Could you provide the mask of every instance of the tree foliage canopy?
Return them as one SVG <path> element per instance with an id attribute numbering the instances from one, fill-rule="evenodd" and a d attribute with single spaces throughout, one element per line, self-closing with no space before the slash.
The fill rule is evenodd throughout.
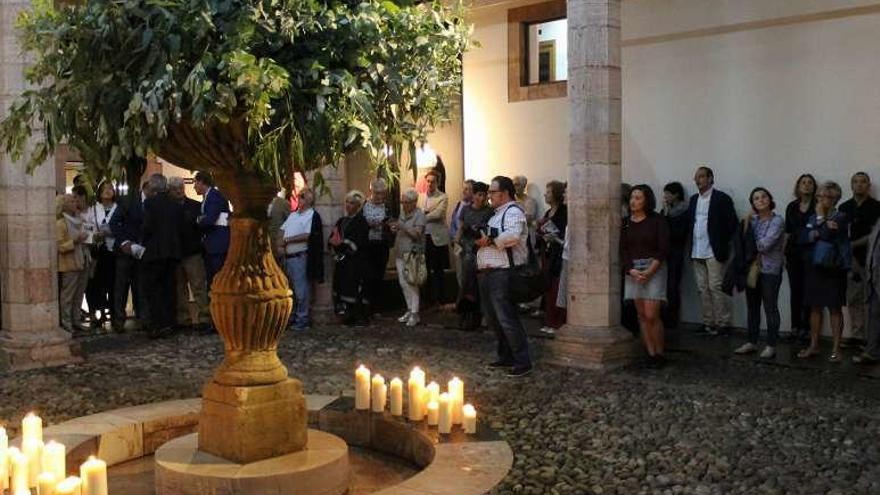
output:
<path id="1" fill-rule="evenodd" d="M 18 19 L 22 45 L 34 61 L 25 74 L 31 86 L 14 102 L 0 128 L 0 149 L 16 158 L 26 157 L 29 169 L 41 164 L 58 143 L 66 142 L 81 152 L 87 165 L 100 175 L 113 175 L 129 160 L 153 152 L 187 168 L 241 173 L 279 184 L 288 183 L 293 170 L 309 170 L 335 163 L 343 152 L 364 145 L 380 165 L 385 147 L 417 142 L 449 115 L 456 102 L 461 80 L 461 54 L 467 49 L 470 27 L 463 22 L 460 6 L 446 6 L 438 2 L 414 5 L 374 0 L 88 0 L 83 4 L 56 8 L 51 0 L 40 0 Z"/>

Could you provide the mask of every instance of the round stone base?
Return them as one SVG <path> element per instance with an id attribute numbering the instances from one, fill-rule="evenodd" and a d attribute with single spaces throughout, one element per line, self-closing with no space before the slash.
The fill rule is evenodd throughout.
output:
<path id="1" fill-rule="evenodd" d="M 348 447 L 340 437 L 310 428 L 306 450 L 247 464 L 237 464 L 198 450 L 197 434 L 182 436 L 163 445 L 155 452 L 156 495 L 212 495 L 216 494 L 259 495 L 341 495 L 347 492 L 349 485 Z"/>

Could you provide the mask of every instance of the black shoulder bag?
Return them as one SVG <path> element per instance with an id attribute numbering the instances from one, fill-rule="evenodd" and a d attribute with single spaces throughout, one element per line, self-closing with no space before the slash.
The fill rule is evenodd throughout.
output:
<path id="1" fill-rule="evenodd" d="M 544 293 L 546 286 L 543 274 L 532 251 L 531 243 L 527 237 L 526 243 L 529 253 L 527 264 L 519 265 L 515 265 L 512 253 L 512 249 L 508 247 L 506 251 L 510 266 L 511 274 L 509 282 L 509 293 L 514 303 L 524 303 L 532 301 L 539 297 Z M 516 208 L 522 210 L 518 205 L 512 205 L 502 214 L 501 225 L 501 231 L 504 232 L 504 221 L 507 211 L 511 208 Z"/>

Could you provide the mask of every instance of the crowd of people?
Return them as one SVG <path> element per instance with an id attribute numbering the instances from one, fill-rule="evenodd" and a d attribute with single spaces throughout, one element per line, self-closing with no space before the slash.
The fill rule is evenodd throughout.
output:
<path id="1" fill-rule="evenodd" d="M 702 310 L 701 332 L 707 335 L 730 334 L 733 326 L 732 301 L 736 292 L 745 292 L 747 311 L 747 341 L 733 351 L 738 354 L 760 353 L 760 358 L 773 359 L 780 336 L 781 317 L 778 303 L 783 271 L 787 272 L 790 291 L 791 338 L 808 341 L 796 356 L 807 359 L 820 353 L 819 341 L 827 308 L 832 336 L 831 362 L 841 361 L 844 323 L 843 307 L 847 305 L 852 336 L 865 347 L 852 358 L 855 363 L 874 363 L 880 359 L 880 203 L 871 196 L 871 179 L 865 171 L 854 174 L 851 180 L 852 197 L 838 206 L 844 191 L 833 181 L 818 182 L 810 173 L 798 177 L 784 216 L 777 213 L 773 194 L 764 187 L 755 187 L 748 196 L 751 212 L 739 219 L 731 197 L 715 187 L 713 170 L 701 165 L 693 176 L 697 192 L 687 199 L 682 185 L 676 181 L 663 187 L 663 207 L 658 210 L 653 190 L 644 184 L 624 189 L 625 216 L 621 236 L 621 264 L 624 268 L 624 298 L 633 301 L 637 321 L 651 366 L 664 364 L 663 329 L 679 325 L 682 272 L 687 260 L 692 264 Z M 763 350 L 759 348 L 762 309 L 768 332 Z"/>
<path id="2" fill-rule="evenodd" d="M 739 355 L 760 351 L 760 358 L 773 359 L 780 336 L 779 290 L 786 270 L 790 287 L 791 335 L 809 342 L 797 355 L 805 359 L 818 354 L 824 311 L 827 307 L 832 333 L 831 361 L 841 361 L 843 306 L 847 306 L 853 335 L 867 345 L 852 359 L 859 364 L 880 361 L 880 202 L 871 197 L 869 175 L 861 171 L 851 178 L 852 198 L 839 205 L 842 188 L 831 180 L 819 184 L 809 173 L 798 178 L 784 217 L 778 213 L 772 192 L 757 186 L 748 197 L 751 211 L 740 219 L 730 196 L 715 187 L 714 171 L 701 165 L 693 176 L 697 192 L 688 198 L 681 182 L 664 186 L 661 206 L 650 185 L 624 186 L 620 253 L 624 323 L 642 336 L 649 366 L 664 365 L 664 330 L 680 325 L 682 278 L 686 262 L 692 265 L 702 311 L 701 334 L 729 334 L 733 326 L 732 299 L 737 292 L 746 293 L 748 340 L 734 351 Z M 333 255 L 332 291 L 336 310 L 345 325 L 365 326 L 376 311 L 391 253 L 406 311 L 398 320 L 409 328 L 420 324 L 420 309 L 447 301 L 445 274 L 451 260 L 458 285 L 454 304 L 461 330 L 477 330 L 486 325 L 498 338 L 498 358 L 491 366 L 508 369 L 510 376 L 528 375 L 532 368 L 528 341 L 520 315 L 527 310 L 542 318 L 541 332 L 552 334 L 566 323 L 569 242 L 565 182 L 546 183 L 543 215 L 538 216 L 538 202 L 527 194 L 527 178 L 496 176 L 488 183 L 467 179 L 450 215 L 443 168 L 430 170 L 423 178 L 424 193 L 412 188 L 401 193 L 399 214 L 393 216 L 387 181 L 372 179 L 367 195 L 354 189 L 345 196 L 344 211 L 324 244 L 322 218 L 315 209 L 311 190 L 298 191 L 293 212 L 289 201 L 278 196 L 266 208 L 275 260 L 286 271 L 296 303 L 289 325 L 298 331 L 311 326 L 310 304 L 316 283 L 323 282 L 325 248 Z M 97 186 L 95 205 L 88 206 L 82 185 L 57 200 L 62 325 L 69 330 L 81 325 L 80 304 L 85 293 L 92 323 L 122 328 L 128 292 L 131 288 L 136 319 L 146 322 L 151 335 L 161 337 L 185 325 L 211 330 L 208 287 L 224 261 L 229 244 L 229 204 L 206 173 L 197 173 L 194 182 L 202 203 L 186 198 L 183 179 L 154 174 L 129 204 L 119 204 L 109 182 Z M 543 297 L 531 303 L 514 300 L 509 291 L 519 266 L 540 265 Z M 759 348 L 762 309 L 768 333 L 763 349 Z M 198 311 L 189 315 L 188 300 L 192 299 Z"/>

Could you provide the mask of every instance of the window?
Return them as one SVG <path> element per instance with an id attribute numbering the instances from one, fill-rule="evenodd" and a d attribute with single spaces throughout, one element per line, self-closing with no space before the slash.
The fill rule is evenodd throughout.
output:
<path id="1" fill-rule="evenodd" d="M 508 10 L 508 102 L 526 101 L 536 99 L 565 97 L 567 92 L 566 84 L 567 74 L 567 31 L 566 4 L 564 0 L 556 0 Z"/>

